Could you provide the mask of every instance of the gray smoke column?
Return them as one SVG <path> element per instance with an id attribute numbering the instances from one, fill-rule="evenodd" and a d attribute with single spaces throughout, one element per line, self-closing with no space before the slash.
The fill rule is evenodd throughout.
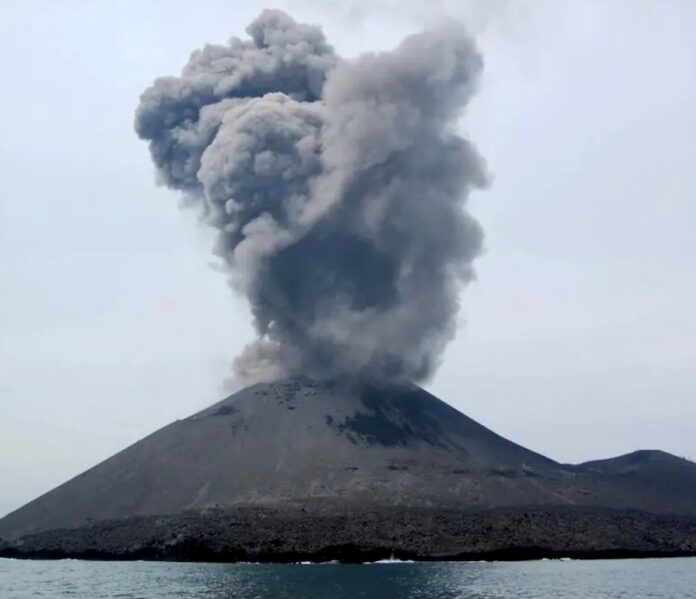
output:
<path id="1" fill-rule="evenodd" d="M 457 119 L 476 88 L 483 61 L 460 23 L 453 22 L 405 39 L 395 50 L 347 61 L 338 58 L 318 27 L 299 23 L 279 10 L 265 10 L 247 29 L 250 41 L 232 38 L 226 46 L 207 45 L 193 54 L 179 77 L 161 77 L 142 94 L 135 121 L 136 133 L 147 141 L 161 181 L 199 207 L 206 222 L 218 230 L 216 250 L 229 268 L 233 286 L 248 297 L 259 337 L 234 361 L 238 378 L 247 382 L 301 373 L 315 378 L 355 373 L 420 380 L 430 376 L 455 329 L 459 288 L 473 278 L 472 262 L 483 246 L 481 228 L 464 209 L 469 190 L 486 184 L 485 169 L 474 147 L 457 132 Z"/>

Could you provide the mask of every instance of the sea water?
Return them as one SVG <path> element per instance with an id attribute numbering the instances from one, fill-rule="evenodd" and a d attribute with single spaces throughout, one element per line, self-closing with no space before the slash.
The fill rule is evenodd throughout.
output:
<path id="1" fill-rule="evenodd" d="M 477 563 L 451 562 L 429 563 L 381 563 L 361 565 L 317 564 L 279 565 L 140 562 L 102 562 L 71 560 L 49 561 L 25 561 L 0 559 L 0 599 L 67 598 L 111 599 L 190 598 L 280 599 L 289 598 L 323 599 L 364 598 L 387 599 L 438 599 L 442 598 L 489 599 L 696 599 L 696 558 L 663 559 L 592 561 L 548 561 Z"/>

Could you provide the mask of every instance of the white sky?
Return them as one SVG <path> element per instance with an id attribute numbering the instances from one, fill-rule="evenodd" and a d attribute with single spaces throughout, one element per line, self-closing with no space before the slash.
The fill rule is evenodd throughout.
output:
<path id="1" fill-rule="evenodd" d="M 486 158 L 495 177 L 492 188 L 473 197 L 471 209 L 487 231 L 487 251 L 477 264 L 480 279 L 463 294 L 462 327 L 429 389 L 467 414 L 513 440 L 561 461 L 580 461 L 654 447 L 696 459 L 696 3 L 690 0 L 553 0 L 480 2 L 288 0 L 274 3 L 299 18 L 320 23 L 343 56 L 392 47 L 405 34 L 446 13 L 461 16 L 477 36 L 487 64 L 482 89 L 461 124 Z M 173 420 L 187 415 L 222 397 L 231 358 L 252 335 L 244 302 L 231 296 L 223 275 L 211 268 L 212 233 L 197 225 L 194 212 L 178 210 L 176 193 L 156 187 L 147 148 L 132 132 L 133 113 L 141 91 L 159 74 L 176 74 L 194 48 L 239 34 L 264 6 L 263 2 L 143 0 L 29 0 L 0 3 L 0 512 L 0 516 Z"/>

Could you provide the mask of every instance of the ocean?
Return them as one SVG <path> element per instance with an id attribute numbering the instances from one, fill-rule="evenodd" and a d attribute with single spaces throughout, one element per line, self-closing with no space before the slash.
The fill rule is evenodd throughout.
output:
<path id="1" fill-rule="evenodd" d="M 381 563 L 361 565 L 315 564 L 280 565 L 141 562 L 97 562 L 74 560 L 46 561 L 26 561 L 0 559 L 0 599 L 64 598 L 115 599 L 169 599 L 173 598 L 202 599 L 341 599 L 345 598 L 414 599 L 681 599 L 696 598 L 696 558 L 663 559 L 592 561 L 548 561 L 477 563 L 451 562 L 429 563 Z"/>

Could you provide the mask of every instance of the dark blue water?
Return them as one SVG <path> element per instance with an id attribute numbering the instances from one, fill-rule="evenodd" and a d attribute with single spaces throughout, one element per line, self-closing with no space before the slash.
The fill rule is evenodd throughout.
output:
<path id="1" fill-rule="evenodd" d="M 40 597 L 53 599 L 74 598 L 103 599 L 197 598 L 282 599 L 286 598 L 331 599 L 351 598 L 400 599 L 418 598 L 427 599 L 453 598 L 486 599 L 696 599 L 696 559 L 589 561 L 553 561 L 506 563 L 399 563 L 360 565 L 311 565 L 195 564 L 140 562 L 24 561 L 0 559 L 0 599 L 24 599 Z"/>

